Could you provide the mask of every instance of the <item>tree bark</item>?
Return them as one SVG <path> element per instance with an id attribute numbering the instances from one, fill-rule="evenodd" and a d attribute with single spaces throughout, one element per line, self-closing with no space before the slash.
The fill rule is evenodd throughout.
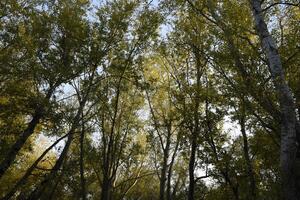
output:
<path id="1" fill-rule="evenodd" d="M 193 45 L 192 48 L 196 61 L 196 89 L 195 94 L 194 121 L 194 126 L 191 137 L 191 152 L 189 162 L 189 183 L 188 200 L 194 200 L 195 184 L 195 178 L 194 174 L 196 158 L 196 153 L 198 145 L 197 142 L 198 142 L 199 126 L 199 115 L 200 97 L 200 90 L 201 80 L 200 80 L 202 75 L 201 71 L 201 67 L 200 56 L 198 50 Z"/>
<path id="2" fill-rule="evenodd" d="M 165 198 L 165 193 L 166 179 L 166 175 L 167 169 L 165 168 L 167 168 L 164 164 L 161 170 L 161 174 L 160 181 L 159 200 L 164 200 Z"/>
<path id="3" fill-rule="evenodd" d="M 247 173 L 249 180 L 249 198 L 250 200 L 254 200 L 257 198 L 256 195 L 256 184 L 254 172 L 252 163 L 250 158 L 249 153 L 248 137 L 246 132 L 246 128 L 245 109 L 243 104 L 242 107 L 239 114 L 240 114 L 240 124 L 243 141 L 243 148 L 244 156 L 247 168 Z"/>
<path id="4" fill-rule="evenodd" d="M 208 98 L 207 97 L 205 104 L 205 115 L 206 121 L 207 131 L 205 135 L 208 143 L 211 148 L 213 155 L 214 155 L 216 164 L 217 164 L 221 161 L 218 154 L 216 145 L 215 144 L 213 136 L 212 137 L 213 130 L 210 116 L 209 115 L 209 108 L 208 104 L 209 104 Z M 225 170 L 221 165 L 218 169 L 220 173 L 223 177 L 225 181 L 226 184 L 229 184 L 230 188 L 232 191 L 235 200 L 239 200 L 240 199 L 239 194 L 239 187 L 238 183 L 234 183 L 234 182 L 229 175 L 229 171 L 228 167 L 225 167 Z M 226 165 L 228 164 L 226 163 L 225 163 Z"/>
<path id="5" fill-rule="evenodd" d="M 5 159 L 1 162 L 0 167 L 0 180 L 7 170 L 12 164 L 21 148 L 22 148 L 27 140 L 33 133 L 35 129 L 35 128 L 40 121 L 41 117 L 42 119 L 42 114 L 40 110 L 38 109 L 33 116 L 32 120 L 30 122 L 27 127 L 22 133 L 21 135 L 13 145 L 5 157 Z"/>
<path id="6" fill-rule="evenodd" d="M 171 139 L 171 125 L 168 125 L 168 133 L 167 138 L 166 145 L 163 149 L 163 161 L 161 170 L 160 181 L 160 191 L 159 198 L 160 200 L 164 200 L 166 195 L 165 194 L 166 190 L 167 176 L 168 166 L 169 154 Z"/>
<path id="7" fill-rule="evenodd" d="M 283 199 L 288 200 L 294 200 L 299 199 L 296 183 L 297 183 L 296 172 L 296 155 L 297 151 L 296 128 L 296 118 L 294 101 L 292 93 L 289 87 L 286 82 L 284 72 L 278 50 L 274 41 L 268 30 L 267 25 L 264 19 L 262 12 L 261 2 L 258 0 L 252 0 L 250 1 L 255 23 L 255 27 L 260 39 L 261 44 L 263 50 L 267 57 L 269 64 L 269 68 L 276 91 L 278 95 L 279 99 L 281 114 L 281 146 L 280 159 L 281 177 L 282 191 Z"/>
<path id="8" fill-rule="evenodd" d="M 10 149 L 9 151 L 0 165 L 0 180 L 7 170 L 12 164 L 16 158 L 17 155 L 26 142 L 28 138 L 32 135 L 37 125 L 38 125 L 44 114 L 44 110 L 42 106 L 38 105 L 36 108 L 31 120 L 28 125 L 26 129 L 22 132 L 20 136 Z M 46 98 L 47 101 L 51 98 L 53 91 L 54 93 L 54 88 L 50 88 L 47 93 Z"/>
<path id="9" fill-rule="evenodd" d="M 171 188 L 172 184 L 171 186 L 171 181 L 173 173 L 173 167 L 175 159 L 179 145 L 180 139 L 178 135 L 177 138 L 177 139 L 174 151 L 172 157 L 171 161 L 169 165 L 167 180 L 167 195 L 166 199 L 169 200 L 175 199 L 174 198 L 172 195 Z"/>
<path id="10" fill-rule="evenodd" d="M 15 185 L 11 190 L 11 191 L 4 196 L 1 200 L 7 200 L 11 199 L 17 190 L 19 188 L 25 183 L 26 183 L 27 178 L 30 176 L 38 164 L 52 148 L 58 144 L 61 140 L 68 136 L 68 134 L 67 134 L 60 138 L 56 141 L 42 153 L 38 159 L 28 168 L 26 172 L 23 176 Z"/>
<path id="11" fill-rule="evenodd" d="M 69 134 L 68 139 L 64 148 L 63 151 L 58 159 L 55 164 L 51 171 L 44 179 L 29 196 L 27 199 L 30 200 L 36 200 L 41 199 L 42 196 L 46 196 L 45 192 L 44 194 L 45 189 L 49 189 L 53 187 L 52 186 L 57 176 L 58 172 L 63 164 L 69 150 L 69 148 L 73 140 L 73 134 Z"/>
<path id="12" fill-rule="evenodd" d="M 80 138 L 80 177 L 81 183 L 80 181 L 81 185 L 81 194 L 82 200 L 86 200 L 86 194 L 85 185 L 84 168 L 84 136 L 85 132 L 84 119 L 83 121 L 84 117 L 82 112 L 82 120 L 81 118 L 82 124 L 82 128 Z"/>
<path id="13" fill-rule="evenodd" d="M 101 195 L 101 200 L 111 200 L 111 193 L 112 187 L 111 182 L 109 177 L 104 177 L 103 179 Z"/>
<path id="14" fill-rule="evenodd" d="M 34 200 L 40 199 L 42 195 L 43 196 L 44 196 L 48 195 L 44 193 L 45 189 L 49 189 L 52 188 L 54 181 L 56 178 L 62 166 L 67 155 L 72 142 L 74 137 L 75 131 L 78 126 L 80 120 L 80 116 L 83 111 L 85 104 L 87 96 L 85 96 L 85 99 L 81 102 L 75 117 L 71 128 L 68 133 L 68 138 L 63 150 L 51 171 L 35 189 L 29 196 L 27 199 Z"/>
<path id="15" fill-rule="evenodd" d="M 192 139 L 191 152 L 189 163 L 189 185 L 188 200 L 194 200 L 195 183 L 194 173 L 195 163 L 196 152 L 197 144 L 194 136 L 191 136 L 195 139 Z"/>

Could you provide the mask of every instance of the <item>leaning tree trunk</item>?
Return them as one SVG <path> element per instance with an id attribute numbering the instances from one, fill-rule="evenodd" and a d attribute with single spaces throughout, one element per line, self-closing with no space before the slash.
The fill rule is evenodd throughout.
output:
<path id="1" fill-rule="evenodd" d="M 26 183 L 27 179 L 32 173 L 35 169 L 41 160 L 45 157 L 47 153 L 63 139 L 68 136 L 69 133 L 68 133 L 57 140 L 41 154 L 37 160 L 28 168 L 26 172 L 22 177 L 15 185 L 1 200 L 8 200 L 12 198 L 13 196 L 17 191 L 20 188 Z"/>
<path id="2" fill-rule="evenodd" d="M 295 107 L 292 93 L 289 87 L 286 82 L 284 72 L 278 50 L 273 39 L 268 30 L 266 22 L 264 20 L 262 12 L 261 4 L 260 0 L 251 0 L 251 7 L 253 14 L 255 23 L 255 27 L 260 39 L 263 50 L 267 57 L 269 64 L 269 68 L 276 91 L 279 97 L 280 108 L 282 116 L 281 121 L 281 142 L 280 165 L 281 171 L 282 191 L 283 199 L 290 200 L 294 200 L 299 199 L 297 192 L 296 181 L 296 155 L 297 151 L 296 128 L 296 120 Z"/>
<path id="3" fill-rule="evenodd" d="M 35 114 L 34 114 L 32 119 L 29 123 L 27 127 L 22 133 L 15 143 L 13 145 L 6 155 L 4 160 L 1 162 L 0 167 L 0 180 L 5 173 L 10 166 L 11 166 L 15 159 L 17 155 L 20 150 L 24 145 L 27 140 L 33 133 L 38 123 L 39 125 L 40 120 L 42 117 L 42 113 L 40 110 L 36 110 Z"/>
<path id="4" fill-rule="evenodd" d="M 58 174 L 63 164 L 68 152 L 74 136 L 74 132 L 71 134 L 69 134 L 68 139 L 64 148 L 60 156 L 56 162 L 50 173 L 47 175 L 46 175 L 44 179 L 29 196 L 27 199 L 28 200 L 32 200 L 45 199 L 42 197 L 45 197 L 47 192 L 45 194 L 45 190 L 52 189 L 53 185 L 54 184 Z"/>
<path id="5" fill-rule="evenodd" d="M 38 106 L 37 106 L 31 120 L 28 124 L 26 129 L 20 134 L 20 136 L 12 146 L 3 160 L 0 165 L 0 180 L 2 177 L 15 160 L 17 155 L 26 142 L 29 137 L 33 134 L 36 127 L 38 125 L 44 114 L 44 108 L 40 105 Z M 54 91 L 55 87 L 51 87 L 48 91 L 46 95 L 46 100 L 50 99 Z"/>
<path id="6" fill-rule="evenodd" d="M 81 114 L 83 111 L 86 101 L 87 96 L 85 96 L 85 99 L 81 102 L 77 112 L 70 130 L 69 130 L 68 134 L 68 138 L 62 152 L 56 162 L 50 173 L 46 175 L 44 179 L 42 181 L 29 196 L 30 197 L 26 198 L 32 200 L 43 199 L 43 197 L 47 195 L 45 192 L 46 189 L 52 189 L 53 184 L 64 162 L 66 158 L 73 140 L 74 139 L 74 135 L 78 126 L 80 119 Z"/>

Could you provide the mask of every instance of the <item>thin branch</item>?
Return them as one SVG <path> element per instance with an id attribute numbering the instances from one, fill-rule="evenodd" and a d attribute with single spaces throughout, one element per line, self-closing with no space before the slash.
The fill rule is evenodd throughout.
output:
<path id="1" fill-rule="evenodd" d="M 300 8 L 299 5 L 300 7 L 300 2 L 298 3 L 283 2 L 275 2 L 277 3 L 273 3 L 266 7 L 267 8 L 262 9 L 262 12 L 264 12 L 277 5 L 284 5 L 296 7 Z"/>

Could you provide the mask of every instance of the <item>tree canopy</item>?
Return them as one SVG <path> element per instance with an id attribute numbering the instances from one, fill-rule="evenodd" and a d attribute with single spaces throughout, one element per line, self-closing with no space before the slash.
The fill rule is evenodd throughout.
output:
<path id="1" fill-rule="evenodd" d="M 297 0 L 100 0 L 4 0 L 0 4 L 0 199 L 32 200 L 47 199 L 156 200 L 300 200 L 300 4 Z"/>

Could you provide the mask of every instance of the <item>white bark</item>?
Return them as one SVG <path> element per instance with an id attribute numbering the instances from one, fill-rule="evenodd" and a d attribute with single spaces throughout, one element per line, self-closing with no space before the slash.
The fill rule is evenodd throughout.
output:
<path id="1" fill-rule="evenodd" d="M 269 64 L 270 68 L 269 68 L 272 78 L 274 84 L 279 98 L 281 113 L 281 141 L 280 164 L 281 171 L 282 191 L 283 199 L 288 200 L 294 200 L 299 199 L 299 195 L 297 194 L 296 179 L 296 156 L 297 150 L 296 127 L 296 120 L 295 107 L 292 93 L 287 83 L 286 82 L 284 72 L 278 50 L 274 41 L 268 30 L 267 26 L 263 18 L 261 4 L 260 0 L 250 0 L 251 4 L 255 22 L 255 27 L 260 39 L 263 50 L 267 57 Z"/>

